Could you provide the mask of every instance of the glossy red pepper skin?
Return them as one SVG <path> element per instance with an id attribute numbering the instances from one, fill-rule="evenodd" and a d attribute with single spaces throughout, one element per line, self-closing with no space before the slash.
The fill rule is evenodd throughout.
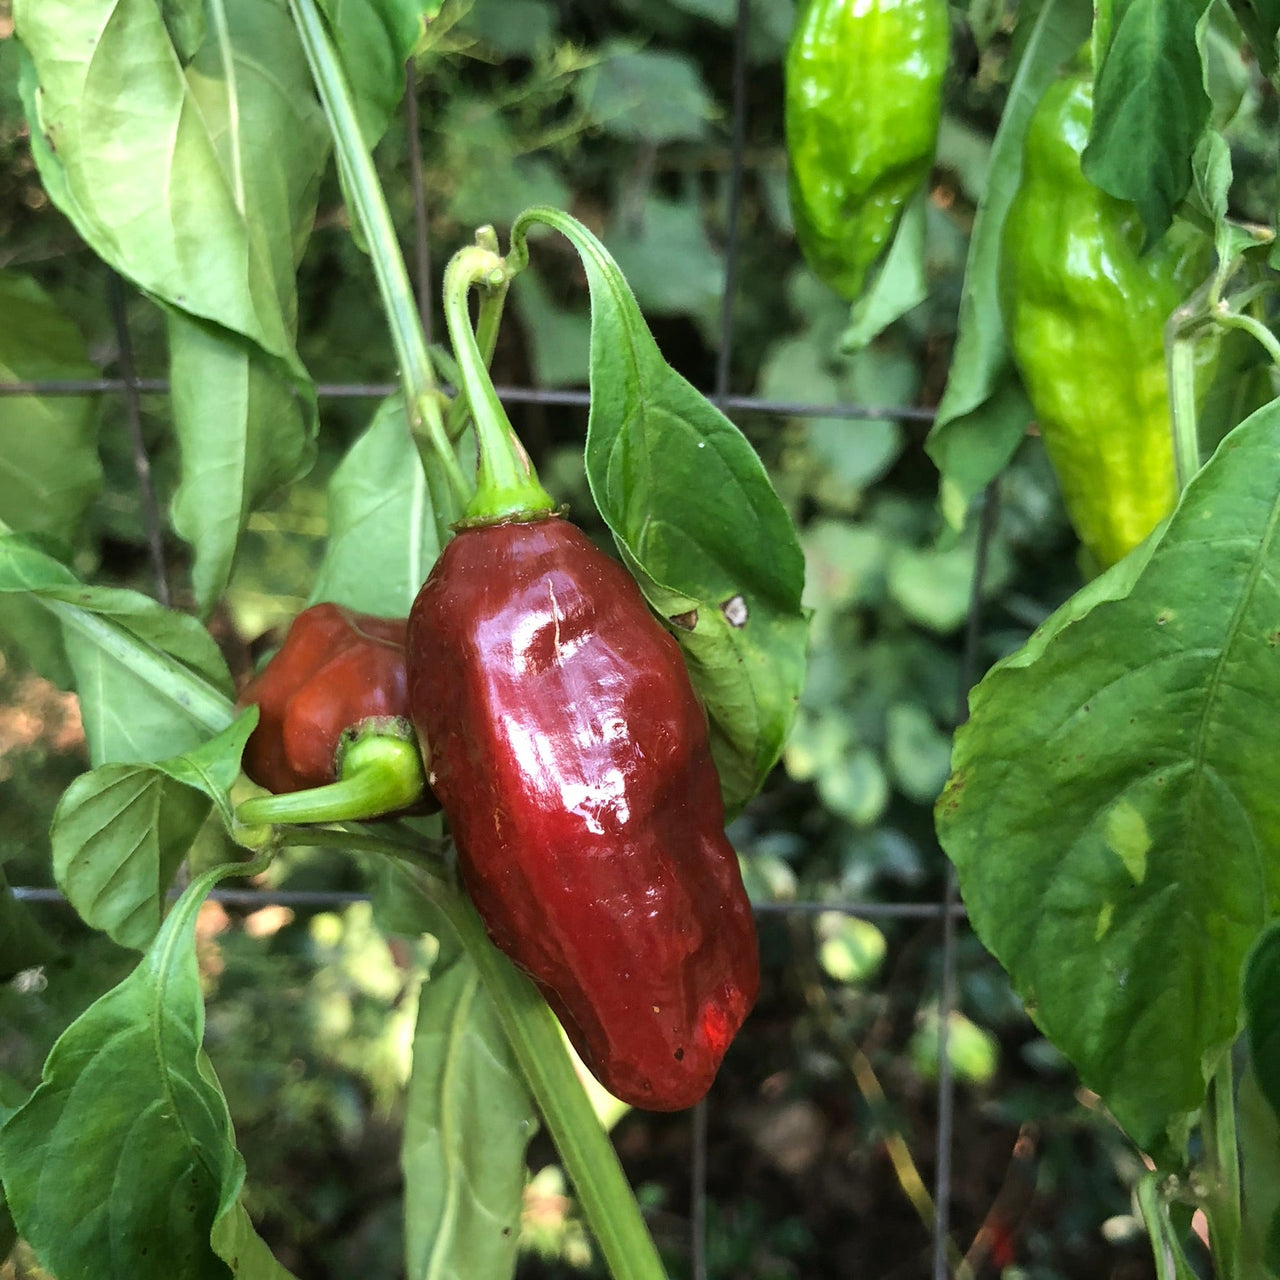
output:
<path id="1" fill-rule="evenodd" d="M 428 761 L 428 778 L 449 817 L 463 879 L 495 944 L 536 981 L 587 1065 L 615 1096 L 637 1107 L 671 1111 L 694 1105 L 709 1089 L 725 1051 L 755 1001 L 760 980 L 755 929 L 734 851 L 723 832 L 723 809 L 704 716 L 675 641 L 653 617 L 632 577 L 572 525 L 553 517 L 462 530 L 446 548 L 412 607 L 408 635 L 410 710 Z"/>
<path id="2" fill-rule="evenodd" d="M 246 775 L 276 795 L 332 784 L 341 733 L 369 718 L 409 717 L 405 650 L 406 620 L 367 616 L 331 603 L 320 603 L 305 610 L 294 619 L 283 645 L 240 695 L 240 705 L 258 704 L 260 720 L 248 741 L 242 763 Z"/>

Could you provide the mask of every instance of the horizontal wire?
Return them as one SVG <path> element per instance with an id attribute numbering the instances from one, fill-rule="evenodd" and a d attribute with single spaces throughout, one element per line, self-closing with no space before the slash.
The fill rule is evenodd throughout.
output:
<path id="1" fill-rule="evenodd" d="M 791 900 L 752 903 L 753 912 L 761 915 L 816 914 L 829 911 L 868 919 L 879 918 L 923 919 L 940 918 L 947 910 L 944 903 Z M 302 890 L 261 889 L 214 889 L 207 897 L 222 904 L 242 906 L 269 905 L 309 907 L 336 907 L 371 901 L 371 894 L 356 891 Z M 69 905 L 67 897 L 55 887 L 11 886 L 11 893 L 20 901 Z M 951 914 L 962 919 L 966 914 L 962 904 L 955 904 Z M 175 890 L 169 896 L 175 899 L 178 895 Z"/>
<path id="2" fill-rule="evenodd" d="M 904 406 L 871 406 L 846 403 L 824 404 L 773 400 L 741 395 L 714 396 L 716 403 L 723 409 L 791 417 L 820 417 L 857 420 L 894 420 L 931 423 L 936 415 L 932 409 Z M 123 392 L 130 388 L 145 394 L 166 394 L 170 384 L 164 379 L 138 378 L 126 383 L 125 379 L 100 378 L 93 379 L 0 381 L 0 397 L 26 395 L 68 396 Z M 497 387 L 499 398 L 508 403 L 525 403 L 558 406 L 588 406 L 591 400 L 586 390 L 515 387 Z M 383 398 L 399 390 L 398 384 L 388 383 L 319 383 L 316 388 L 318 396 L 328 399 Z"/>

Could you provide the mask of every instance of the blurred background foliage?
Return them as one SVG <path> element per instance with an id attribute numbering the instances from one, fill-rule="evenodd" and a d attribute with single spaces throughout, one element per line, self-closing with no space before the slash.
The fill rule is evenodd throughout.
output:
<path id="1" fill-rule="evenodd" d="M 855 355 L 842 350 L 849 310 L 802 266 L 788 220 L 780 63 L 795 11 L 790 0 L 750 0 L 745 136 L 728 392 L 776 402 L 867 406 L 864 417 L 735 412 L 803 531 L 813 632 L 809 682 L 784 764 L 731 830 L 760 914 L 765 990 L 710 1099 L 707 1275 L 715 1280 L 929 1275 L 928 1190 L 933 1183 L 942 927 L 937 916 L 864 922 L 835 907 L 851 901 L 937 903 L 946 878 L 931 819 L 966 681 L 1018 644 L 1080 581 L 1073 544 L 1041 446 L 1029 436 L 1002 481 L 986 566 L 975 669 L 966 669 L 964 636 L 978 536 L 944 531 L 922 441 L 946 376 L 968 236 L 1007 82 L 1017 5 L 989 0 L 954 6 L 953 67 L 927 210 L 929 299 Z M 531 202 L 560 204 L 600 233 L 623 267 L 669 361 L 701 388 L 714 389 L 729 225 L 735 0 L 445 0 L 415 72 L 433 275 L 481 221 L 504 224 Z M 430 987 L 431 941 L 383 937 L 364 902 L 333 911 L 205 904 L 198 931 L 211 1056 L 225 1087 L 249 1170 L 250 1206 L 281 1260 L 301 1279 L 402 1276 L 398 1131 L 417 998 Z M 997 1218 L 1006 1244 L 974 1272 L 1048 1280 L 1152 1275 L 1127 1188 L 1138 1172 L 1123 1140 L 1026 1018 L 997 966 L 961 928 L 948 1048 L 958 1084 L 951 1219 L 961 1253 Z M 26 145 L 12 40 L 0 39 L 0 284 L 36 309 L 23 334 L 0 322 L 0 378 L 65 378 L 120 371 L 104 271 L 41 191 Z M 311 474 L 253 517 L 216 632 L 241 679 L 306 599 L 327 531 L 326 479 L 376 408 L 376 394 L 323 398 L 319 459 Z M 86 764 L 75 703 L 9 651 L 0 670 L 0 870 L 12 885 L 50 885 L 48 823 L 59 793 Z M 319 382 L 371 385 L 395 376 L 373 282 L 331 176 L 300 276 L 301 353 Z M 0 978 L 0 1104 L 30 1088 L 57 1033 L 134 961 L 55 904 L 34 909 L 48 962 Z M 103 582 L 151 590 L 141 503 L 121 396 L 69 400 L 0 397 L 0 430 L 96 433 L 105 478 L 72 549 L 76 569 Z M 585 280 L 568 246 L 545 239 L 515 286 L 494 365 L 500 386 L 585 386 L 589 328 Z M 688 1275 L 690 1118 L 611 1111 L 615 1138 L 675 1276 Z M 546 1136 L 532 1145 L 521 1276 L 602 1275 Z M 511 413 L 551 490 L 597 533 L 580 459 L 586 409 L 515 404 Z M 1247 80 L 1233 134 L 1241 216 L 1267 219 L 1267 154 L 1276 105 Z M 271 869 L 268 887 L 359 891 L 368 887 L 358 864 L 330 853 L 292 851 Z M 408 132 L 398 117 L 375 157 L 405 243 L 414 240 Z M 162 509 L 176 488 L 178 459 L 164 395 L 144 394 L 141 419 Z M 164 324 L 156 308 L 134 294 L 127 315 L 139 375 L 165 376 Z M 190 603 L 185 547 L 170 533 L 166 547 L 178 603 Z M 20 1244 L 0 1277 L 37 1275 Z M 223 837 L 210 827 L 194 861 L 219 860 Z M 789 899 L 830 905 L 822 912 L 786 913 Z M 13 25 L 0 0 L 0 37 Z"/>

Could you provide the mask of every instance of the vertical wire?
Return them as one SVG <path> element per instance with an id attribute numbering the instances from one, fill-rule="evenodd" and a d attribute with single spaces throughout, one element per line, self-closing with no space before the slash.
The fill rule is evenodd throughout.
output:
<path id="1" fill-rule="evenodd" d="M 420 123 L 417 96 L 417 81 L 414 63 L 411 57 L 406 66 L 406 81 L 405 104 L 409 162 L 415 222 L 414 243 L 415 281 L 419 315 L 425 341 L 429 348 L 433 340 L 431 270 L 424 178 L 420 146 Z"/>
<path id="2" fill-rule="evenodd" d="M 738 0 L 734 42 L 733 90 L 733 119 L 730 182 L 726 225 L 725 270 L 713 401 L 721 405 L 729 391 L 733 327 L 733 310 L 736 290 L 739 229 L 746 131 L 747 50 L 749 26 L 749 0 Z M 692 1280 L 707 1280 L 707 1214 L 708 1114 L 707 1104 L 704 1099 L 695 1106 L 692 1117 L 691 1230 Z"/>
<path id="3" fill-rule="evenodd" d="M 948 861 L 944 901 L 942 966 L 938 1013 L 939 1020 L 937 1114 L 937 1140 L 934 1200 L 933 1280 L 949 1280 L 947 1248 L 952 1174 L 952 1147 L 954 1123 L 954 1079 L 949 1056 L 949 1019 L 956 1005 L 956 911 L 958 889 L 954 866 Z M 957 727 L 968 718 L 968 691 L 976 680 L 981 627 L 982 595 L 990 545 L 996 527 L 999 501 L 998 480 L 993 480 L 985 491 L 971 587 L 957 707 Z"/>
<path id="4" fill-rule="evenodd" d="M 141 424 L 139 391 L 133 363 L 123 284 L 117 272 L 107 270 L 107 289 L 109 306 L 117 337 L 119 366 L 121 375 L 128 427 L 131 439 L 135 472 L 137 477 L 145 531 L 156 585 L 156 598 L 165 607 L 170 606 L 170 593 L 164 555 L 162 528 L 152 475 Z"/>
<path id="5" fill-rule="evenodd" d="M 725 278 L 720 321 L 720 337 L 715 384 L 715 396 L 718 401 L 728 395 L 733 322 L 732 318 L 738 270 L 739 219 L 742 192 L 746 130 L 747 52 L 749 25 L 749 0 L 738 0 L 734 53 L 733 90 L 733 123 L 730 186 L 727 216 L 725 258 Z"/>

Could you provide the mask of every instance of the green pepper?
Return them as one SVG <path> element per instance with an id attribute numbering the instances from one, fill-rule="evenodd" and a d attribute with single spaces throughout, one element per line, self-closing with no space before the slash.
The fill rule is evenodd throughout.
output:
<path id="1" fill-rule="evenodd" d="M 1103 192 L 1086 179 L 1080 167 L 1092 116 L 1092 85 L 1087 73 L 1077 71 L 1050 86 L 1029 122 L 1021 185 L 1008 213 L 1003 235 L 1001 278 L 1002 309 L 1013 353 L 1059 483 L 1068 515 L 1085 548 L 1100 569 L 1115 563 L 1146 537 L 1175 504 L 1177 495 L 1164 346 L 1164 324 L 1208 274 L 1213 245 L 1201 231 L 1180 223 L 1143 254 L 1143 228 L 1136 207 Z M 1205 344 L 1197 360 L 1200 372 L 1217 356 L 1212 344 Z"/>
<path id="2" fill-rule="evenodd" d="M 932 165 L 940 118 L 942 82 L 949 59 L 949 21 L 947 0 L 810 0 L 799 15 L 786 57 L 784 110 L 793 219 L 800 248 L 813 271 L 845 297 L 853 300 L 861 293 L 868 270 L 889 243 L 904 206 L 926 178 Z"/>

